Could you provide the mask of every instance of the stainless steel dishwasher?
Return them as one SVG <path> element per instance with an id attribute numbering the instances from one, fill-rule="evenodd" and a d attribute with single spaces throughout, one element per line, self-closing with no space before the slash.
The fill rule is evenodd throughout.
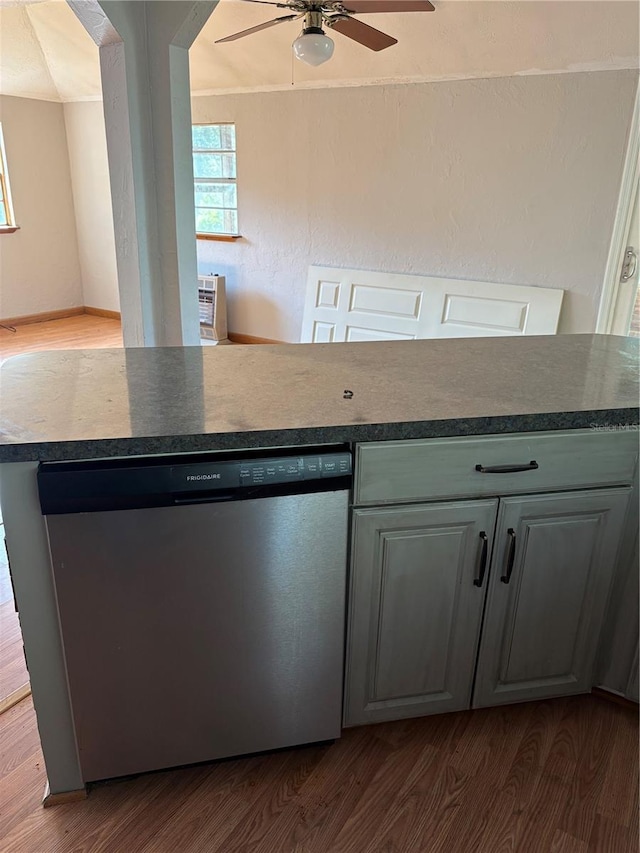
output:
<path id="1" fill-rule="evenodd" d="M 145 458 L 105 462 L 41 464 L 38 475 L 41 508 L 46 519 L 72 711 L 84 782 L 191 763 L 334 739 L 340 736 L 344 643 L 348 497 L 351 480 L 351 454 L 345 449 L 323 449 Z"/>

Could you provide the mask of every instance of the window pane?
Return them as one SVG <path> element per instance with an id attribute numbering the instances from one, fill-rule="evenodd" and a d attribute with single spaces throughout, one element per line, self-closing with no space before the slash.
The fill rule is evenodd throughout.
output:
<path id="1" fill-rule="evenodd" d="M 202 148 L 207 149 L 219 149 L 227 146 L 221 145 L 220 130 L 220 125 L 205 126 L 203 125 L 196 125 L 192 127 L 192 140 L 194 149 Z"/>
<path id="2" fill-rule="evenodd" d="M 221 148 L 235 151 L 236 147 L 235 125 L 229 123 L 229 125 L 220 125 L 220 132 Z"/>
<path id="3" fill-rule="evenodd" d="M 196 208 L 196 232 L 203 233 L 237 234 L 237 211 L 233 210 L 221 210 Z"/>
<path id="4" fill-rule="evenodd" d="M 216 184 L 212 183 L 202 184 L 196 183 L 195 188 L 195 202 L 196 206 L 208 207 L 237 208 L 237 193 L 235 184 Z"/>
<path id="5" fill-rule="evenodd" d="M 194 176 L 197 178 L 203 178 L 207 177 L 216 178 L 225 178 L 232 179 L 236 177 L 235 160 L 235 154 L 210 154 L 194 153 Z"/>
<path id="6" fill-rule="evenodd" d="M 0 226 L 9 224 L 8 223 L 5 207 L 3 202 L 2 204 L 0 201 Z"/>

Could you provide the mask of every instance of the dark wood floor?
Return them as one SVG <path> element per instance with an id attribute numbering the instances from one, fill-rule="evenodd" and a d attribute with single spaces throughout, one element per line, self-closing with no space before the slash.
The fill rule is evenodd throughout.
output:
<path id="1" fill-rule="evenodd" d="M 433 717 L 348 730 L 336 744 L 147 775 L 128 780 L 95 786 L 86 801 L 42 810 L 40 802 L 45 776 L 30 698 L 0 716 L 0 848 L 6 853 L 348 853 L 638 853 L 638 714 L 596 697 L 586 696 Z"/>

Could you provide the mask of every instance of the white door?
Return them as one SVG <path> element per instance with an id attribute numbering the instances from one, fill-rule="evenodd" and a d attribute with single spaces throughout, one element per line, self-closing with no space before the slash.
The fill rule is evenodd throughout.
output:
<path id="1" fill-rule="evenodd" d="M 556 334 L 563 295 L 563 290 L 515 285 L 315 266 L 310 266 L 308 278 L 301 341 L 318 343 L 436 338 Z"/>
<path id="2" fill-rule="evenodd" d="M 596 328 L 597 333 L 640 336 L 640 301 L 638 297 L 639 275 L 638 269 L 640 241 L 640 224 L 638 207 L 640 203 L 640 85 L 637 89 L 629 134 L 616 215 L 614 220 L 610 247 L 604 277 L 602 294 Z"/>
<path id="3" fill-rule="evenodd" d="M 620 276 L 617 285 L 610 332 L 612 334 L 640 337 L 640 292 L 639 288 L 640 278 L 639 272 L 640 250 L 640 180 L 635 187 L 633 207 L 629 229 L 621 262 Z"/>

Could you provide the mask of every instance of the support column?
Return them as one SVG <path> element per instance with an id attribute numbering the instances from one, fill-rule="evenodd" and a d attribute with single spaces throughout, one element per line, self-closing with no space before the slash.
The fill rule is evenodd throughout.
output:
<path id="1" fill-rule="evenodd" d="M 123 331 L 125 346 L 167 346 L 200 345 L 197 294 L 197 265 L 193 187 L 190 91 L 188 49 L 218 3 L 176 0 L 68 0 L 71 7 L 99 47 Z"/>

